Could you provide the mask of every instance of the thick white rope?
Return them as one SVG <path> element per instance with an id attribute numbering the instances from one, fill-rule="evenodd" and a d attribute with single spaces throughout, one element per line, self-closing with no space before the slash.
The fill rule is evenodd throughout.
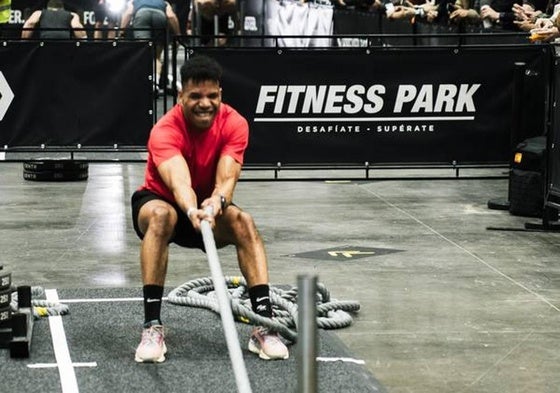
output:
<path id="1" fill-rule="evenodd" d="M 252 392 L 239 341 L 232 312 L 230 305 L 231 303 L 224 280 L 224 278 L 219 260 L 211 225 L 206 219 L 201 222 L 201 231 L 208 261 L 212 276 L 212 280 L 216 291 L 218 303 L 218 311 L 221 317 L 223 328 L 236 381 L 238 392 L 245 393 L 250 393 Z M 212 214 L 211 208 L 206 208 L 205 212 Z"/>
<path id="2" fill-rule="evenodd" d="M 273 319 L 263 317 L 253 312 L 248 295 L 246 283 L 243 277 L 224 277 L 230 295 L 232 312 L 240 321 L 260 326 L 264 326 L 278 333 L 287 340 L 293 342 L 297 342 L 297 288 L 283 289 L 274 286 L 270 286 L 270 296 L 274 315 Z M 331 300 L 329 292 L 323 284 L 318 283 L 316 300 L 317 304 L 317 324 L 319 328 L 328 329 L 335 329 L 350 326 L 353 321 L 351 314 L 359 311 L 360 307 L 359 303 L 355 301 L 345 301 Z M 168 301 L 174 304 L 208 309 L 218 313 L 218 306 L 211 278 L 199 278 L 187 282 L 172 290 L 168 296 Z"/>
<path id="3" fill-rule="evenodd" d="M 42 299 L 34 299 L 34 297 L 39 297 L 44 295 L 44 290 L 42 287 L 34 286 L 31 289 L 31 303 L 34 319 L 37 319 L 48 316 L 65 315 L 69 313 L 69 307 L 64 304 L 56 302 L 52 302 Z M 18 308 L 18 294 L 16 289 L 11 294 L 10 308 L 12 312 L 17 312 Z"/>

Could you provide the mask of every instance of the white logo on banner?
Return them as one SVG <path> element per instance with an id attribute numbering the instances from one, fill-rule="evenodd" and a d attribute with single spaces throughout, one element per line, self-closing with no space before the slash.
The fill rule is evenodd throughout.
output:
<path id="1" fill-rule="evenodd" d="M 0 70 L 0 121 L 2 121 L 14 97 L 14 94 L 2 72 Z"/>
<path id="2" fill-rule="evenodd" d="M 268 113 L 279 114 L 319 115 L 338 114 L 354 115 L 359 114 L 376 114 L 384 110 L 386 89 L 384 85 L 377 84 L 369 86 L 357 84 L 351 86 L 343 85 L 265 85 L 261 86 L 255 113 L 260 114 Z M 426 84 L 418 88 L 413 85 L 399 85 L 394 102 L 393 113 L 417 114 L 421 113 L 430 114 L 461 114 L 465 112 L 472 114 L 476 112 L 474 100 L 474 95 L 481 85 L 477 84 L 446 84 L 436 85 Z"/>

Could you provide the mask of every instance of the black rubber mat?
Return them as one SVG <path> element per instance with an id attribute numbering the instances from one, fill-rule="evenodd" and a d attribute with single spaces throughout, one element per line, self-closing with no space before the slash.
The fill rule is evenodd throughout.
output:
<path id="1" fill-rule="evenodd" d="M 141 301 L 133 299 L 140 296 L 140 289 L 98 289 L 94 290 L 58 290 L 61 303 L 68 299 L 70 314 L 61 317 L 73 371 L 79 392 L 236 392 L 236 385 L 219 316 L 209 310 L 187 307 L 164 303 L 162 315 L 166 327 L 167 361 L 159 364 L 137 364 L 132 358 L 140 337 L 143 312 Z M 48 317 L 35 322 L 30 358 L 19 360 L 10 359 L 8 350 L 0 350 L 0 392 L 64 392 L 68 377 L 59 374 Z M 384 392 L 385 390 L 364 366 L 353 361 L 353 356 L 332 331 L 319 330 L 319 358 L 326 358 L 318 362 L 318 392 Z M 246 349 L 251 326 L 237 322 L 238 333 L 253 392 L 296 392 L 297 386 L 296 345 L 290 346 L 290 359 L 283 361 L 263 361 Z M 98 301 L 109 298 L 113 301 Z"/>

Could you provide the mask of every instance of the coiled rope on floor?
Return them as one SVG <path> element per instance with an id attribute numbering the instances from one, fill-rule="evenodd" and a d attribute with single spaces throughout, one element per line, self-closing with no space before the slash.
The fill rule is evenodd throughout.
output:
<path id="1" fill-rule="evenodd" d="M 297 288 L 284 289 L 274 286 L 270 286 L 270 297 L 274 315 L 273 319 L 263 317 L 253 312 L 248 294 L 245 278 L 241 277 L 231 277 L 225 276 L 225 281 L 230 296 L 233 315 L 242 322 L 266 327 L 292 342 L 297 342 L 297 317 L 298 313 L 297 300 Z M 330 298 L 330 294 L 324 284 L 318 282 L 316 295 L 317 327 L 325 329 L 335 329 L 350 326 L 353 321 L 351 314 L 359 311 L 360 307 L 359 303 L 355 301 L 341 301 Z M 167 299 L 172 304 L 204 308 L 219 314 L 219 306 L 214 292 L 214 287 L 211 277 L 205 277 L 188 281 L 170 292 Z"/>
<path id="2" fill-rule="evenodd" d="M 69 313 L 69 307 L 66 305 L 61 303 L 48 301 L 43 299 L 33 299 L 36 297 L 40 297 L 44 295 L 44 290 L 42 287 L 34 286 L 31 289 L 31 303 L 34 319 L 37 319 L 48 316 L 65 315 Z M 10 307 L 13 313 L 18 311 L 18 295 L 17 290 L 11 293 L 11 298 Z"/>

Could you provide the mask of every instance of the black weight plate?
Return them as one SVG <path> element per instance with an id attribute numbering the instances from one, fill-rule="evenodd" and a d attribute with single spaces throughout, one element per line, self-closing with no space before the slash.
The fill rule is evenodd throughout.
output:
<path id="1" fill-rule="evenodd" d="M 9 288 L 4 290 L 0 290 L 0 309 L 3 309 L 9 307 L 11 302 L 11 288 Z"/>
<path id="2" fill-rule="evenodd" d="M 23 168 L 25 171 L 32 172 L 52 171 L 63 172 L 69 171 L 72 172 L 82 170 L 87 170 L 89 166 L 88 162 L 72 160 L 70 159 L 43 159 L 41 160 L 37 160 L 27 161 L 23 163 Z"/>
<path id="3" fill-rule="evenodd" d="M 500 210 L 509 210 L 510 206 L 510 204 L 509 200 L 505 199 L 492 199 L 494 200 L 490 200 L 487 202 L 487 206 L 489 209 Z"/>
<path id="4" fill-rule="evenodd" d="M 25 180 L 36 181 L 53 181 L 57 182 L 68 181 L 80 181 L 88 179 L 88 170 L 68 171 L 41 171 L 37 172 L 33 171 L 23 171 L 23 177 Z"/>
<path id="5" fill-rule="evenodd" d="M 11 284 L 11 273 L 3 270 L 1 271 L 0 272 L 0 290 L 4 290 L 5 289 L 10 288 Z"/>
<path id="6" fill-rule="evenodd" d="M 11 308 L 9 307 L 1 309 L 0 310 L 0 326 L 5 325 L 7 321 L 9 321 L 11 317 Z"/>

